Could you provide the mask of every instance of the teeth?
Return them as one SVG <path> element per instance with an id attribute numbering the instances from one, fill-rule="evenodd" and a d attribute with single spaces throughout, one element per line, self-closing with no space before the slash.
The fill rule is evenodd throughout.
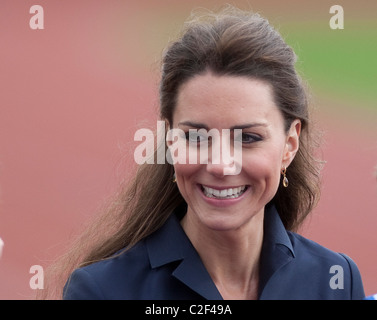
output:
<path id="1" fill-rule="evenodd" d="M 207 187 L 203 185 L 202 186 L 204 193 L 207 197 L 223 199 L 237 198 L 238 197 L 245 191 L 246 187 L 245 185 L 236 188 L 232 188 L 219 190 L 208 187 Z"/>

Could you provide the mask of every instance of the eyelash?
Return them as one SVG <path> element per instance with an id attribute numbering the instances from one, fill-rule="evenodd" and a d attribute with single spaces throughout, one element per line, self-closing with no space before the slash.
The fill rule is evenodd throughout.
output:
<path id="1" fill-rule="evenodd" d="M 194 132 L 185 132 L 185 138 L 188 142 L 199 143 L 202 141 L 203 141 L 207 138 L 202 134 Z M 198 137 L 203 137 L 203 140 L 199 141 L 197 139 Z M 190 138 L 194 138 L 192 137 L 196 138 L 196 139 L 192 139 Z"/>
<path id="2" fill-rule="evenodd" d="M 261 136 L 255 134 L 247 133 L 242 133 L 242 143 L 249 144 L 256 142 L 262 141 L 263 140 Z M 252 139 L 251 141 L 245 142 L 244 139 L 245 136 L 249 138 L 247 139 Z"/>
<path id="3" fill-rule="evenodd" d="M 185 138 L 188 142 L 197 143 L 199 144 L 207 139 L 208 138 L 204 135 L 199 133 L 191 132 L 185 132 Z M 244 144 L 250 144 L 261 141 L 264 139 L 260 136 L 255 134 L 247 133 L 242 133 L 242 141 L 240 141 Z M 248 141 L 245 141 L 244 137 L 247 137 Z M 198 140 L 198 138 L 202 138 L 202 140 Z"/>

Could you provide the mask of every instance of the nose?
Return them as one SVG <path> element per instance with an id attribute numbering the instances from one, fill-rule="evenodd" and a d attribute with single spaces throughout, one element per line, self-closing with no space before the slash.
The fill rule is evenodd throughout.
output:
<path id="1" fill-rule="evenodd" d="M 242 146 L 234 144 L 232 148 L 229 139 L 222 139 L 221 148 L 219 142 L 213 143 L 210 149 L 208 156 L 208 162 L 206 165 L 206 170 L 211 174 L 217 177 L 223 177 L 229 175 L 236 175 L 241 172 L 242 164 Z"/>
<path id="2" fill-rule="evenodd" d="M 208 163 L 207 166 L 207 172 L 216 177 L 221 178 L 225 177 L 227 171 L 225 170 L 227 166 L 222 164 L 218 164 Z"/>
<path id="3" fill-rule="evenodd" d="M 211 174 L 217 177 L 221 178 L 228 175 L 236 175 L 240 173 L 241 171 L 242 165 L 238 162 L 232 157 L 227 161 L 226 161 L 222 158 L 221 157 L 220 161 L 215 161 L 212 156 L 212 158 L 206 165 L 206 171 Z"/>

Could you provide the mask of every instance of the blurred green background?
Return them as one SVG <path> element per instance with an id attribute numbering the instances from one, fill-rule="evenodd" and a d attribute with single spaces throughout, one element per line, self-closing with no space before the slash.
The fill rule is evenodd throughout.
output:
<path id="1" fill-rule="evenodd" d="M 370 108 L 377 109 L 377 58 L 377 20 L 355 21 L 350 18 L 345 20 L 345 28 L 341 30 L 332 30 L 322 21 L 303 23 L 287 23 L 281 29 L 282 33 L 287 35 L 286 40 L 293 47 L 300 58 L 298 67 L 317 93 L 336 97 L 341 100 L 345 100 L 356 108 Z"/>

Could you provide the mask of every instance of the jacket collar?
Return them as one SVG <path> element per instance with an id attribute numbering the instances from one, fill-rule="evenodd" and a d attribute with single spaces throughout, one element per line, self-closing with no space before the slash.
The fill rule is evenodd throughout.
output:
<path id="1" fill-rule="evenodd" d="M 220 294 L 200 258 L 200 257 L 188 238 L 180 224 L 180 217 L 185 212 L 174 212 L 162 227 L 146 239 L 146 243 L 149 256 L 150 262 L 152 268 L 157 268 L 176 261 L 181 261 L 171 274 L 196 292 L 205 298 L 211 300 L 222 299 Z M 266 207 L 264 221 L 264 236 L 261 259 L 261 268 L 259 286 L 259 296 L 261 297 L 264 287 L 275 272 L 294 258 L 294 252 L 292 244 L 285 228 L 274 205 L 270 205 Z"/>
<path id="2" fill-rule="evenodd" d="M 268 205 L 265 210 L 264 225 L 264 237 L 261 256 L 260 266 L 259 289 L 259 299 L 263 299 L 263 291 L 275 272 L 295 258 L 295 254 L 292 243 L 286 230 L 274 205 Z"/>
<path id="3" fill-rule="evenodd" d="M 279 214 L 274 204 L 268 204 L 265 209 L 264 224 L 264 245 L 279 245 L 283 246 L 288 249 L 287 253 L 289 253 L 293 258 L 295 255 L 294 250 L 289 236 L 287 231 L 284 226 Z"/>
<path id="4" fill-rule="evenodd" d="M 213 300 L 223 299 L 220 294 L 200 258 L 200 257 L 188 238 L 180 224 L 179 213 L 175 212 L 159 230 L 146 239 L 146 243 L 149 256 L 150 262 L 152 268 L 157 268 L 166 264 L 177 261 L 181 261 L 172 273 L 172 276 L 176 278 L 206 299 Z"/>

